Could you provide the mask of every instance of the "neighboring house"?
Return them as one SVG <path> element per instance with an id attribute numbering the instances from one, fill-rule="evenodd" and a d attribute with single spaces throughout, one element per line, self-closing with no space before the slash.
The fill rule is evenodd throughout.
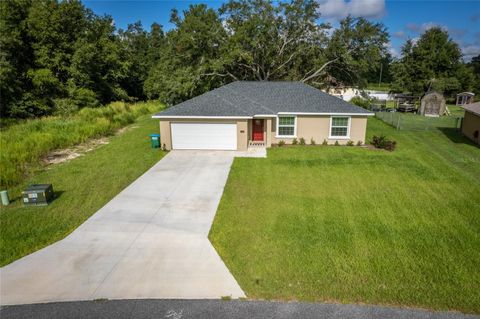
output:
<path id="1" fill-rule="evenodd" d="M 473 103 L 461 106 L 465 109 L 465 113 L 461 129 L 463 134 L 476 143 L 480 145 L 480 136 L 479 138 L 480 130 L 480 102 L 476 102 L 478 103 Z"/>
<path id="2" fill-rule="evenodd" d="M 350 101 L 353 97 L 362 96 L 362 92 L 360 89 L 352 87 L 333 87 L 325 90 L 326 93 L 342 99 L 345 101 Z"/>
<path id="3" fill-rule="evenodd" d="M 291 143 L 294 138 L 304 138 L 309 145 L 312 138 L 316 143 L 321 143 L 325 140 L 330 144 L 337 142 L 344 145 L 348 140 L 365 142 L 367 117 L 375 114 L 364 109 L 346 102 L 300 82 L 243 82 L 237 81 L 208 92 L 169 108 L 152 117 L 160 119 L 160 130 L 162 146 L 169 150 L 174 149 L 246 150 L 250 146 L 263 146 L 268 147 L 281 141 Z"/>
<path id="4" fill-rule="evenodd" d="M 367 96 L 373 99 L 390 101 L 394 99 L 394 95 L 386 91 L 368 90 L 360 89 L 353 87 L 333 87 L 323 90 L 323 91 L 334 96 L 342 99 L 345 101 L 350 101 L 354 97 L 365 97 Z"/>

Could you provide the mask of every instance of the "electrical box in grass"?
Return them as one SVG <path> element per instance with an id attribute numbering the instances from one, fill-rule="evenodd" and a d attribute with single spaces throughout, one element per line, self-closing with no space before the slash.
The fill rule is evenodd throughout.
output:
<path id="1" fill-rule="evenodd" d="M 54 194 L 52 184 L 32 184 L 24 191 L 22 193 L 23 202 L 25 206 L 44 206 L 49 204 L 54 198 Z"/>
<path id="2" fill-rule="evenodd" d="M 160 146 L 160 134 L 150 134 L 149 137 L 150 135 L 151 144 L 151 148 L 159 148 Z"/>

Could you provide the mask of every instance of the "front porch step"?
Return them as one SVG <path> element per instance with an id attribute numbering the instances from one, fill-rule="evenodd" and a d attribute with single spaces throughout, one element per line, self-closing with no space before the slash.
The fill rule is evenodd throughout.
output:
<path id="1" fill-rule="evenodd" d="M 249 147 L 263 147 L 263 149 L 266 145 L 267 144 L 263 141 L 249 141 L 248 146 Z"/>

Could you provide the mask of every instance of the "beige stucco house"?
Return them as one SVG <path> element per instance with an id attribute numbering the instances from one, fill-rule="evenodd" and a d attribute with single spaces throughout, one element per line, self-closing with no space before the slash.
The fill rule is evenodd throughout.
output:
<path id="1" fill-rule="evenodd" d="M 476 143 L 480 145 L 480 102 L 476 102 L 478 103 L 473 103 L 461 106 L 465 109 L 465 113 L 461 129 L 463 134 Z"/>
<path id="2" fill-rule="evenodd" d="M 160 120 L 161 146 L 167 149 L 192 149 L 235 150 L 244 151 L 251 147 L 263 146 L 268 147 L 281 141 L 289 144 L 295 139 L 304 138 L 309 145 L 312 140 L 321 144 L 324 140 L 331 144 L 338 142 L 345 145 L 350 140 L 356 143 L 365 141 L 367 117 L 375 114 L 300 82 L 252 82 L 236 81 L 171 107 L 153 116 Z"/>

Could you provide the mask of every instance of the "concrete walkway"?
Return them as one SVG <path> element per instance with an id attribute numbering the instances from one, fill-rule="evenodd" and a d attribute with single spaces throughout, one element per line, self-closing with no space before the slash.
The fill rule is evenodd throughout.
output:
<path id="1" fill-rule="evenodd" d="M 235 152 L 195 151 L 172 151 L 152 168 L 119 194 L 65 239 L 3 267 L 0 274 L 1 305 L 65 301 L 101 299 L 166 298 L 219 298 L 223 296 L 244 297 L 243 292 L 207 238 L 230 168 Z"/>

